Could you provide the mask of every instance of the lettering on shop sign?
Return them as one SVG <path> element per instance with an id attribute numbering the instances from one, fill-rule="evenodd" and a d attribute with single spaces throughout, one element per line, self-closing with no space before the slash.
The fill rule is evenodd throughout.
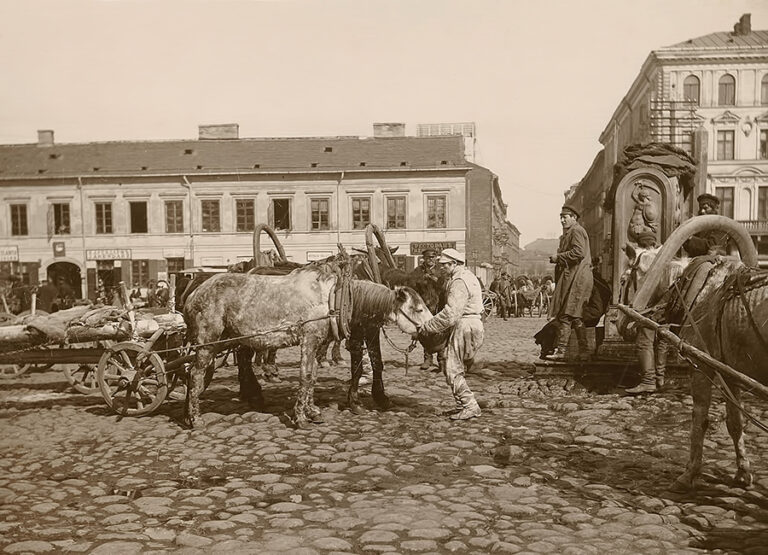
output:
<path id="1" fill-rule="evenodd" d="M 0 261 L 5 262 L 15 262 L 19 260 L 18 246 L 5 246 L 0 248 Z"/>
<path id="2" fill-rule="evenodd" d="M 325 259 L 335 254 L 331 251 L 307 251 L 307 262 L 315 261 Z"/>
<path id="3" fill-rule="evenodd" d="M 92 250 L 86 250 L 86 259 L 91 260 L 107 260 L 132 259 L 132 253 L 131 249 L 94 249 Z"/>
<path id="4" fill-rule="evenodd" d="M 410 255 L 420 255 L 425 250 L 432 249 L 438 252 L 448 248 L 456 248 L 456 241 L 436 241 L 434 242 L 414 242 L 410 243 Z"/>

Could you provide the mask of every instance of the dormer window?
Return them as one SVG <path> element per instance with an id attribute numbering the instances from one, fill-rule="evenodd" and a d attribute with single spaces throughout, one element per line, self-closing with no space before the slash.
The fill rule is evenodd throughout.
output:
<path id="1" fill-rule="evenodd" d="M 324 148 L 324 152 L 329 153 L 333 152 L 333 147 L 329 146 L 325 146 Z"/>
<path id="2" fill-rule="evenodd" d="M 192 149 L 185 149 L 184 151 L 184 155 L 192 155 L 194 154 L 194 150 Z"/>

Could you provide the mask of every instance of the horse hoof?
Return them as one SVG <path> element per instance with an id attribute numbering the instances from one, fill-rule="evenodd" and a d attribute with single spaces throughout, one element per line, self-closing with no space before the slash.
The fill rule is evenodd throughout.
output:
<path id="1" fill-rule="evenodd" d="M 320 362 L 320 367 L 323 368 L 330 368 L 330 364 L 327 360 L 323 360 L 325 361 Z"/>
<path id="2" fill-rule="evenodd" d="M 351 405 L 349 411 L 356 415 L 362 415 L 366 413 L 366 410 L 360 405 Z"/>
<path id="3" fill-rule="evenodd" d="M 693 483 L 685 479 L 678 478 L 674 483 L 670 486 L 669 491 L 675 493 L 685 493 L 693 489 Z"/>
<path id="4" fill-rule="evenodd" d="M 389 398 L 385 396 L 383 397 L 374 397 L 374 400 L 377 406 L 381 409 L 390 409 L 393 405 Z"/>
<path id="5" fill-rule="evenodd" d="M 745 489 L 750 487 L 753 483 L 753 479 L 751 473 L 738 471 L 734 478 L 734 485 L 741 488 Z"/>

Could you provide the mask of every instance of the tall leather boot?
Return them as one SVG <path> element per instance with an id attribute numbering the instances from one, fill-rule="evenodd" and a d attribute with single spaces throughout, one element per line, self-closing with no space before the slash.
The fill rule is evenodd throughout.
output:
<path id="1" fill-rule="evenodd" d="M 558 361 L 566 361 L 566 353 L 569 342 L 571 331 L 571 327 L 569 324 L 565 324 L 558 327 L 556 347 L 553 353 L 547 356 L 547 360 Z"/>
<path id="2" fill-rule="evenodd" d="M 455 400 L 463 406 L 461 411 L 449 417 L 453 420 L 465 420 L 480 416 L 481 410 L 463 375 L 459 375 L 455 379 L 452 385 L 453 393 Z"/>
<path id="3" fill-rule="evenodd" d="M 588 361 L 591 359 L 591 355 L 587 338 L 586 329 L 582 322 L 578 321 L 574 328 L 578 343 L 579 350 L 578 359 L 580 361 Z"/>
<path id="4" fill-rule="evenodd" d="M 642 328 L 638 330 L 638 337 L 636 342 L 637 348 L 637 352 L 641 373 L 641 380 L 639 384 L 632 388 L 625 389 L 628 394 L 635 394 L 652 393 L 656 391 L 656 381 L 655 360 L 656 352 L 654 334 L 653 330 L 646 328 Z"/>

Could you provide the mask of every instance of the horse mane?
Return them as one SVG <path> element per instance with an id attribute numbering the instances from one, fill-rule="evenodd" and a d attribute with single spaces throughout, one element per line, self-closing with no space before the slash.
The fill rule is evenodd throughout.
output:
<path id="1" fill-rule="evenodd" d="M 353 302 L 352 318 L 353 322 L 370 324 L 383 322 L 386 318 L 393 310 L 395 306 L 396 292 L 384 285 L 377 284 L 373 282 L 355 279 L 351 281 L 351 287 Z"/>

